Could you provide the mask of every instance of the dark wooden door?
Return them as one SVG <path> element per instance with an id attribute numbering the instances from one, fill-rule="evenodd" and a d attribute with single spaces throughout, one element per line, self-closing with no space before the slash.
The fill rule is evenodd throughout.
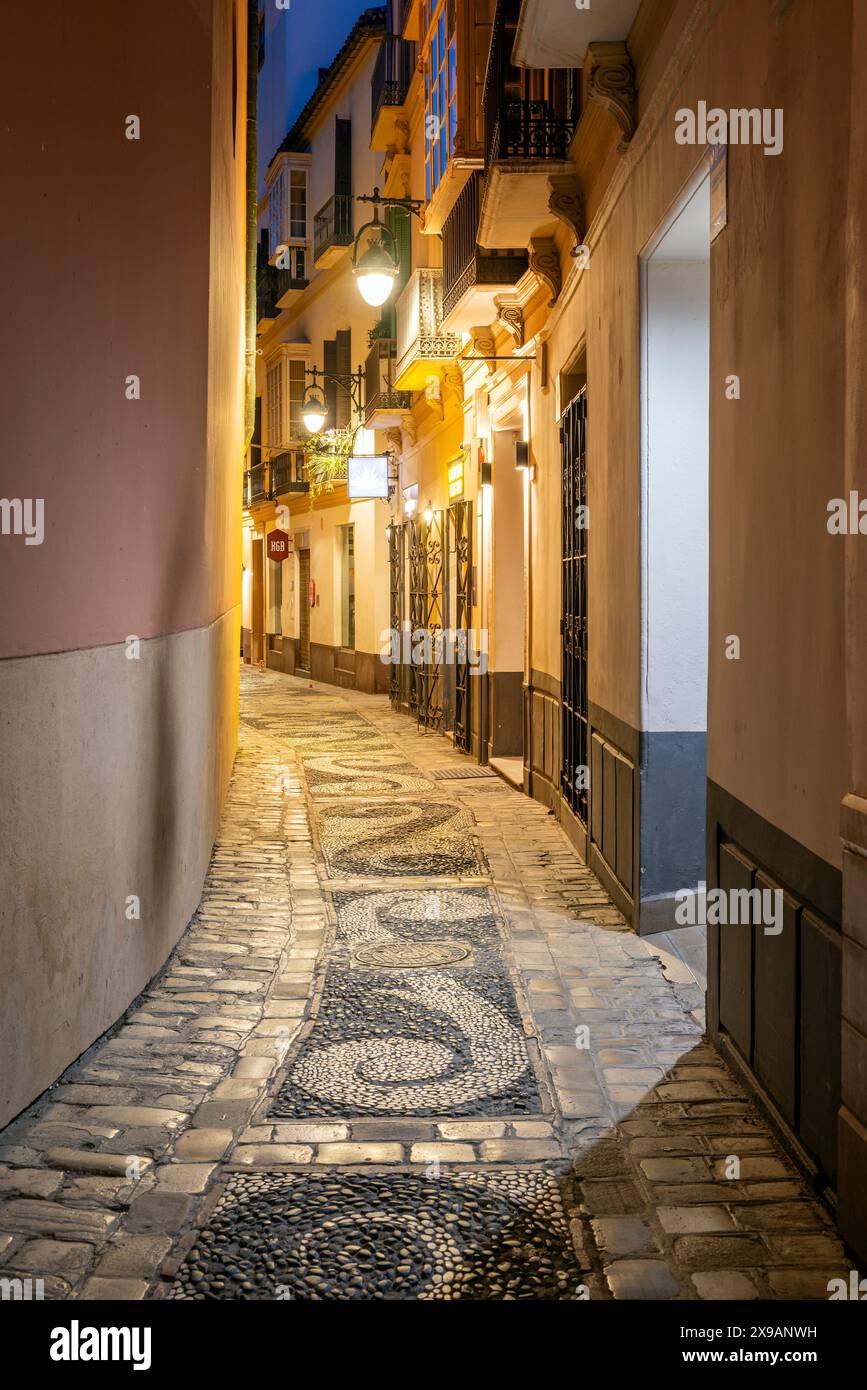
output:
<path id="1" fill-rule="evenodd" d="M 311 611 L 310 596 L 310 584 L 311 570 L 309 549 L 301 549 L 299 553 L 299 645 L 296 667 L 308 675 L 310 672 L 310 615 Z"/>
<path id="2" fill-rule="evenodd" d="M 254 537 L 252 546 L 251 643 L 251 655 L 253 663 L 264 661 L 264 539 Z"/>

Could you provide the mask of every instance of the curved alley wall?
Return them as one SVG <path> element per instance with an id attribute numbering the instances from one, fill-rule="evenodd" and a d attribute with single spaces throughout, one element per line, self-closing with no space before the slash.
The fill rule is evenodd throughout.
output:
<path id="1" fill-rule="evenodd" d="M 0 545 L 0 762 L 3 790 L 0 812 L 0 1051 L 0 1124 L 14 1116 L 105 1030 L 161 967 L 197 905 L 234 757 L 239 616 L 239 511 L 243 442 L 244 97 L 246 6 L 232 1 L 158 0 L 118 17 L 109 0 L 73 7 L 49 0 L 40 12 L 40 43 L 32 44 L 32 17 L 21 8 L 6 17 L 12 29 L 2 83 L 10 139 L 4 170 L 6 207 L 24 214 L 4 220 L 4 260 L 10 282 L 4 297 L 0 386 L 4 432 L 0 495 L 6 501 Z"/>

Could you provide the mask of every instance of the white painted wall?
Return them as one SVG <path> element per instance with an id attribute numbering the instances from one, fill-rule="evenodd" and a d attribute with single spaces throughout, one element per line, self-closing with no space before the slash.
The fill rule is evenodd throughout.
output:
<path id="1" fill-rule="evenodd" d="M 643 600 L 642 625 L 642 727 L 654 731 L 703 731 L 707 728 L 709 327 L 708 185 L 705 181 L 682 216 L 643 264 L 642 486 Z"/>

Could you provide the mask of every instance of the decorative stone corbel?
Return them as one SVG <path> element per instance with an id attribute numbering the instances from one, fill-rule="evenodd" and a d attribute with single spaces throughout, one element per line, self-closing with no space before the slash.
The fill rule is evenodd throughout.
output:
<path id="1" fill-rule="evenodd" d="M 558 299 L 562 286 L 562 276 L 558 249 L 553 238 L 547 237 L 534 237 L 530 239 L 529 254 L 529 269 L 552 290 L 552 297 L 549 302 L 549 307 L 553 307 Z"/>
<path id="2" fill-rule="evenodd" d="M 442 384 L 452 390 L 461 403 L 464 398 L 464 383 L 463 374 L 458 363 L 453 361 L 442 369 Z"/>
<path id="3" fill-rule="evenodd" d="M 410 128 L 409 121 L 403 118 L 397 118 L 394 123 L 394 152 L 400 154 L 407 152 L 409 148 L 410 138 Z"/>
<path id="4" fill-rule="evenodd" d="M 611 42 L 595 42 L 588 45 L 585 69 L 589 68 L 588 101 L 596 103 L 614 117 L 623 133 L 618 150 L 623 151 L 634 134 L 637 126 L 637 95 L 633 66 L 625 41 Z"/>
<path id="5" fill-rule="evenodd" d="M 577 176 L 573 174 L 549 175 L 548 182 L 549 193 L 548 206 L 549 211 L 568 226 L 576 238 L 576 244 L 583 243 L 586 230 L 586 218 L 583 198 Z"/>
<path id="6" fill-rule="evenodd" d="M 386 432 L 386 439 L 392 451 L 399 456 L 403 450 L 403 433 L 400 427 L 391 427 Z"/>
<path id="7" fill-rule="evenodd" d="M 489 359 L 495 358 L 496 352 L 495 340 L 490 327 L 484 326 L 470 328 L 471 345 L 472 350 L 470 355 L 471 359 Z M 489 360 L 487 364 L 489 372 L 493 373 L 495 365 Z"/>
<path id="8" fill-rule="evenodd" d="M 497 323 L 508 332 L 513 339 L 517 347 L 523 346 L 525 335 L 523 308 L 517 303 L 499 299 L 495 297 L 494 304 L 497 311 Z"/>

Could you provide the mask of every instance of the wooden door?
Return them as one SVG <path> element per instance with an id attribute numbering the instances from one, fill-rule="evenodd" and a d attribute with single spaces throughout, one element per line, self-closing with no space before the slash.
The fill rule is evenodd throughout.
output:
<path id="1" fill-rule="evenodd" d="M 299 555 L 299 646 L 296 667 L 306 674 L 310 674 L 310 549 L 300 549 Z"/>

